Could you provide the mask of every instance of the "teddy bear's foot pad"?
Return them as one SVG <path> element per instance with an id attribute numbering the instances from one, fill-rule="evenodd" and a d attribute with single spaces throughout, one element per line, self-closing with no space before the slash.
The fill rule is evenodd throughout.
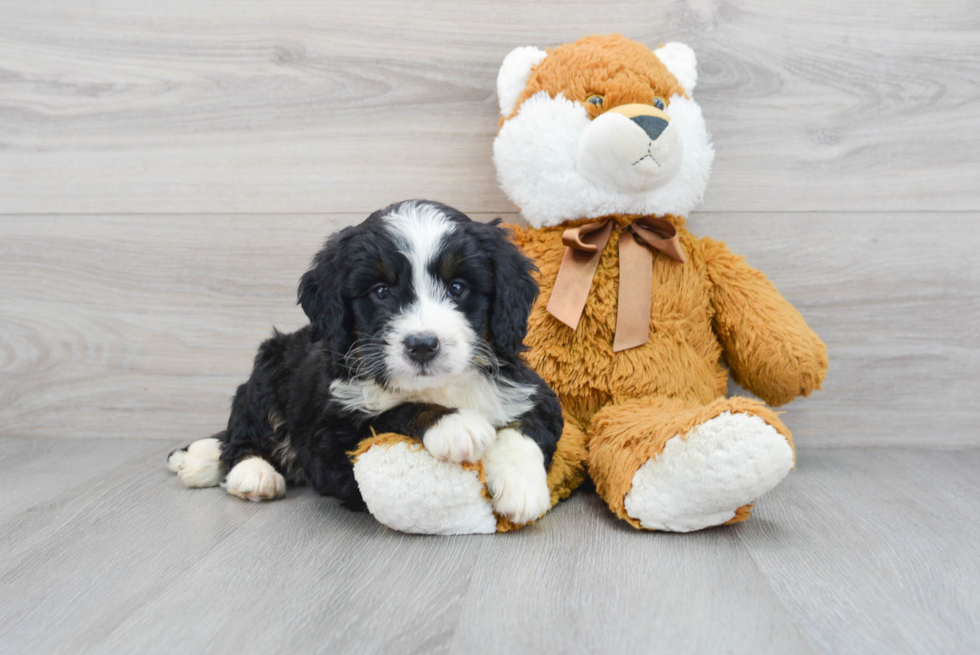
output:
<path id="1" fill-rule="evenodd" d="M 477 471 L 437 459 L 421 447 L 405 442 L 388 445 L 375 445 L 359 455 L 354 465 L 354 474 L 363 499 L 372 515 L 381 523 L 393 529 L 409 533 L 432 534 L 448 534 L 494 533 L 497 529 L 497 522 L 491 505 L 484 493 L 484 486 Z"/>
<path id="2" fill-rule="evenodd" d="M 794 465 L 793 451 L 786 439 L 762 419 L 750 414 L 725 412 L 691 429 L 685 436 L 678 435 L 667 441 L 661 454 L 643 464 L 634 475 L 631 489 L 625 498 L 625 508 L 629 516 L 639 521 L 643 528 L 663 531 L 688 532 L 722 524 L 734 518 L 738 508 L 751 503 L 776 486 Z"/>

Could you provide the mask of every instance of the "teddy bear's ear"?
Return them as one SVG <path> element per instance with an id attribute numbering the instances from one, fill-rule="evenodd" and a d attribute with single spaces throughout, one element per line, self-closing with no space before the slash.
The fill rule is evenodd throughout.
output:
<path id="1" fill-rule="evenodd" d="M 526 46 L 514 49 L 504 58 L 497 77 L 497 90 L 501 115 L 506 118 L 513 113 L 518 99 L 525 88 L 532 69 L 546 57 L 547 53 L 533 46 Z"/>
<path id="2" fill-rule="evenodd" d="M 683 43 L 671 42 L 665 44 L 653 51 L 661 61 L 678 80 L 688 94 L 692 94 L 697 82 L 696 57 L 692 49 Z"/>

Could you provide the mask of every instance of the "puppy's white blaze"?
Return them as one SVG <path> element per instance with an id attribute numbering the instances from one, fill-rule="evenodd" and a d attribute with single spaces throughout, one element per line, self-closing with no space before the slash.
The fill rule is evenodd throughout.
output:
<path id="1" fill-rule="evenodd" d="M 284 477 L 276 471 L 272 465 L 260 457 L 251 457 L 241 461 L 232 468 L 225 482 L 225 489 L 231 494 L 243 499 L 254 501 L 270 500 L 284 496 L 286 491 L 286 483 Z"/>
<path id="2" fill-rule="evenodd" d="M 524 523 L 536 519 L 551 507 L 551 495 L 548 487 L 543 454 L 537 444 L 516 430 L 507 428 L 498 432 L 497 439 L 486 451 L 483 460 L 488 489 L 491 495 L 491 501 L 495 511 L 515 523 Z"/>
<path id="3" fill-rule="evenodd" d="M 176 472 L 185 486 L 195 488 L 218 486 L 225 473 L 224 463 L 220 462 L 221 442 L 215 438 L 206 438 L 192 443 L 183 454 L 179 459 L 176 452 L 168 459 L 168 467 L 176 463 Z"/>
<path id="4" fill-rule="evenodd" d="M 436 207 L 409 201 L 383 219 L 399 250 L 409 261 L 416 299 L 392 321 L 386 339 L 385 353 L 391 385 L 411 390 L 437 386 L 445 383 L 443 375 L 453 376 L 461 374 L 473 358 L 472 349 L 476 336 L 462 312 L 458 311 L 448 297 L 444 282 L 430 272 L 430 267 L 435 260 L 448 235 L 454 232 L 456 226 Z M 440 340 L 440 352 L 430 365 L 428 375 L 420 376 L 415 364 L 408 359 L 403 343 L 407 337 L 422 332 L 433 332 Z"/>
<path id="5" fill-rule="evenodd" d="M 414 202 L 408 202 L 399 206 L 397 210 L 387 215 L 383 219 L 399 247 L 399 251 L 408 259 L 412 268 L 413 282 L 418 298 L 426 297 L 441 299 L 445 298 L 445 291 L 437 279 L 428 273 L 428 267 L 435 258 L 446 237 L 455 230 L 455 224 L 446 218 L 440 209 L 431 205 Z"/>
<path id="6" fill-rule="evenodd" d="M 512 422 L 533 408 L 532 396 L 535 390 L 533 386 L 520 384 L 503 378 L 495 379 L 478 370 L 471 369 L 458 376 L 443 381 L 443 386 L 417 390 L 389 390 L 372 381 L 362 380 L 347 381 L 336 380 L 331 383 L 331 394 L 346 410 L 375 416 L 402 403 L 413 402 L 431 403 L 453 408 L 471 410 L 481 415 L 494 426 L 499 428 Z"/>

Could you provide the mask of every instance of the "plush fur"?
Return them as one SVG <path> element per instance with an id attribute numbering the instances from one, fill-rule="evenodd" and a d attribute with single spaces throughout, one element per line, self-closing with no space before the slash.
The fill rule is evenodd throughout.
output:
<path id="1" fill-rule="evenodd" d="M 571 219 L 600 217 L 615 213 L 645 215 L 686 215 L 702 200 L 715 153 L 699 106 L 656 54 L 683 65 L 692 90 L 695 80 L 693 51 L 681 44 L 668 44 L 654 52 L 641 44 L 618 37 L 589 37 L 553 49 L 531 69 L 519 70 L 509 56 L 498 78 L 498 94 L 511 94 L 514 81 L 527 80 L 516 107 L 503 117 L 500 132 L 494 143 L 494 161 L 501 187 L 521 209 L 524 218 L 535 227 L 559 225 Z M 637 124 L 610 110 L 629 105 L 646 105 L 649 114 L 661 116 L 669 125 L 659 138 L 647 139 Z M 648 159 L 638 163 L 650 144 L 660 146 L 671 139 L 678 144 L 656 164 Z M 672 174 L 658 180 L 660 167 Z M 599 96 L 601 104 L 588 101 Z"/>
<path id="2" fill-rule="evenodd" d="M 331 237 L 300 281 L 298 299 L 312 324 L 292 334 L 276 334 L 260 346 L 250 379 L 236 391 L 227 430 L 172 453 L 167 462 L 188 486 L 214 486 L 227 474 L 224 484 L 228 492 L 248 500 L 270 500 L 285 495 L 286 483 L 309 482 L 319 493 L 336 497 L 350 510 L 367 508 L 354 473 L 353 453 L 366 439 L 393 432 L 425 449 L 432 458 L 457 464 L 477 461 L 501 439 L 511 445 L 519 434 L 519 448 L 505 448 L 504 464 L 488 470 L 485 482 L 493 489 L 507 489 L 488 500 L 505 518 L 522 524 L 537 517 L 549 507 L 546 477 L 563 426 L 556 396 L 521 359 L 528 315 L 537 294 L 531 262 L 510 243 L 499 225 L 475 223 L 454 209 L 433 202 L 409 201 L 390 206 Z M 375 484 L 385 462 L 378 462 L 364 477 Z"/>
<path id="3" fill-rule="evenodd" d="M 691 95 L 697 82 L 695 53 L 682 44 L 668 44 L 656 50 L 617 35 L 590 37 L 554 48 L 522 71 L 516 63 L 536 60 L 522 55 L 501 67 L 502 124 L 493 152 L 502 188 L 520 208 L 530 227 L 514 227 L 514 242 L 537 263 L 542 292 L 529 317 L 528 362 L 556 390 L 566 416 L 565 434 L 574 442 L 567 451 L 582 454 L 581 461 L 566 461 L 565 476 L 548 478 L 555 497 L 565 495 L 578 484 L 585 466 L 611 511 L 637 528 L 685 531 L 748 518 L 752 502 L 779 482 L 793 465 L 791 432 L 763 402 L 747 398 L 726 398 L 727 366 L 737 381 L 771 405 L 781 405 L 820 387 L 827 369 L 826 347 L 769 281 L 721 243 L 688 233 L 683 216 L 699 202 L 709 177 L 713 151 L 701 112 Z M 619 274 L 618 244 L 624 227 L 643 214 L 665 218 L 675 226 L 688 261 L 682 264 L 654 252 L 649 342 L 614 354 Z M 601 256 L 581 320 L 574 331 L 545 311 L 565 251 L 563 230 L 598 219 L 617 224 Z M 650 167 L 644 181 L 631 155 L 638 148 L 680 159 L 670 166 Z M 525 86 L 513 104 L 503 102 L 521 79 Z M 664 149 L 657 143 L 665 137 L 674 140 Z M 660 130 L 645 129 L 656 122 Z"/>

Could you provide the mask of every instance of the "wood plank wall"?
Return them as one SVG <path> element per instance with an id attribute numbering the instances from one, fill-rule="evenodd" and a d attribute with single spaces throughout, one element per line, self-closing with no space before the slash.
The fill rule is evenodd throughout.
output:
<path id="1" fill-rule="evenodd" d="M 408 2 L 116 0 L 93 2 L 0 0 L 0 435 L 60 437 L 192 438 L 214 432 L 226 419 L 229 395 L 248 372 L 255 346 L 272 328 L 293 329 L 305 321 L 294 303 L 296 281 L 325 235 L 394 200 L 417 196 L 442 200 L 482 219 L 518 217 L 496 182 L 489 156 L 496 126 L 495 74 L 501 58 L 515 45 L 551 46 L 591 32 L 620 32 L 655 46 L 670 39 L 688 42 L 700 56 L 700 80 L 695 96 L 702 104 L 719 154 L 706 200 L 690 221 L 693 231 L 725 240 L 771 277 L 827 341 L 833 362 L 824 392 L 791 405 L 785 418 L 802 446 L 979 446 L 980 432 L 980 119 L 980 6 L 974 0 L 745 2 Z"/>

